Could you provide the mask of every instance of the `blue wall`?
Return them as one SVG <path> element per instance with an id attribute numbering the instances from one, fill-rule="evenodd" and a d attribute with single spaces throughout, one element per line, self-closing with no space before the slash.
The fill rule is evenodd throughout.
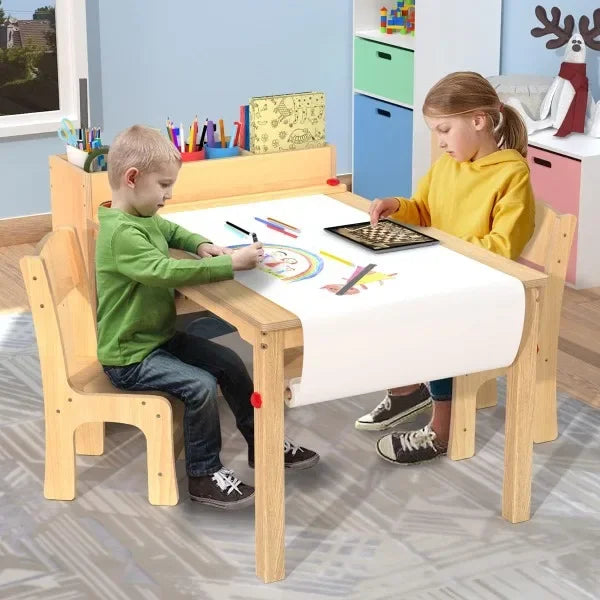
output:
<path id="1" fill-rule="evenodd" d="M 224 118 L 228 132 L 234 120 L 239 120 L 239 105 L 247 103 L 250 96 L 317 90 L 326 92 L 326 139 L 337 146 L 337 171 L 344 174 L 351 170 L 352 3 L 347 0 L 306 0 L 287 2 L 264 0 L 231 4 L 218 1 L 181 0 L 174 2 L 148 0 L 142 4 L 117 0 L 103 0 L 99 3 L 104 124 L 109 140 L 121 129 L 138 121 L 164 130 L 166 117 L 188 125 L 197 113 L 202 122 L 207 116 L 213 119 Z"/>
<path id="2" fill-rule="evenodd" d="M 564 47 L 554 50 L 548 50 L 544 44 L 554 36 L 545 36 L 541 38 L 535 38 L 530 34 L 531 28 L 542 26 L 535 14 L 535 7 L 539 4 L 545 7 L 548 14 L 554 5 L 561 9 L 561 26 L 566 15 L 573 14 L 577 29 L 580 16 L 587 15 L 591 22 L 594 9 L 600 7 L 598 0 L 553 0 L 544 2 L 539 0 L 503 0 L 502 44 L 501 61 L 501 74 L 527 74 L 554 75 L 558 73 L 564 52 Z M 587 61 L 587 74 L 590 80 L 590 89 L 595 100 L 600 99 L 600 52 L 586 48 Z"/>

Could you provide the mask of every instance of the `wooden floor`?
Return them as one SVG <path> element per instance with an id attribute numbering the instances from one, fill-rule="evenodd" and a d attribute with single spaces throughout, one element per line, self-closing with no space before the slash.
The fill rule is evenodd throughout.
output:
<path id="1" fill-rule="evenodd" d="M 558 380 L 559 389 L 592 406 L 600 409 L 600 288 L 576 291 L 567 287 L 564 297 L 559 343 Z M 21 256 L 35 252 L 35 245 L 31 244 L 0 248 L 0 312 L 28 311 L 28 304 L 22 281 L 18 262 Z"/>

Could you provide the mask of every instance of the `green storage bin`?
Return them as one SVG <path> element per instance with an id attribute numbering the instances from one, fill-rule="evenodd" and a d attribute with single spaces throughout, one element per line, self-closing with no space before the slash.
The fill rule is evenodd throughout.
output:
<path id="1" fill-rule="evenodd" d="M 412 51 L 375 42 L 355 37 L 355 58 L 354 63 L 355 89 L 370 94 L 379 96 L 411 106 L 413 101 L 414 67 L 414 55 Z"/>

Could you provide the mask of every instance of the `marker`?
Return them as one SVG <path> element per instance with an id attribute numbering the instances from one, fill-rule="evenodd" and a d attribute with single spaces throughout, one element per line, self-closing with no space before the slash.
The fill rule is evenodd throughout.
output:
<path id="1" fill-rule="evenodd" d="M 354 266 L 354 263 L 351 263 L 351 262 L 334 255 L 322 250 L 320 252 L 321 256 L 322 255 L 337 261 L 343 264 L 350 266 Z"/>
<path id="2" fill-rule="evenodd" d="M 214 124 L 210 119 L 207 123 L 207 145 L 210 147 L 214 147 L 215 142 L 214 139 Z"/>
<path id="3" fill-rule="evenodd" d="M 226 221 L 225 223 L 230 226 L 246 235 L 250 235 L 250 233 L 249 231 L 238 226 L 232 223 L 233 222 Z"/>

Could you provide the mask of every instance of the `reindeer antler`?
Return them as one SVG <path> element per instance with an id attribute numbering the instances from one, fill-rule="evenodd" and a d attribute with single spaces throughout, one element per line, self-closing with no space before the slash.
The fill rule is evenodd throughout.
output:
<path id="1" fill-rule="evenodd" d="M 531 34 L 535 37 L 541 37 L 546 35 L 553 34 L 558 36 L 554 39 L 547 41 L 546 46 L 549 49 L 556 49 L 566 44 L 570 39 L 574 29 L 575 22 L 572 15 L 567 15 L 564 20 L 564 27 L 560 27 L 561 10 L 557 7 L 551 8 L 552 20 L 551 22 L 547 16 L 546 9 L 542 6 L 538 5 L 535 9 L 535 14 L 544 27 L 536 27 L 531 30 Z"/>
<path id="2" fill-rule="evenodd" d="M 589 29 L 589 19 L 585 15 L 580 18 L 579 25 L 580 34 L 581 34 L 585 42 L 588 47 L 595 50 L 600 50 L 600 41 L 593 39 L 600 35 L 600 7 L 594 10 L 593 16 L 594 24 L 593 29 Z"/>

